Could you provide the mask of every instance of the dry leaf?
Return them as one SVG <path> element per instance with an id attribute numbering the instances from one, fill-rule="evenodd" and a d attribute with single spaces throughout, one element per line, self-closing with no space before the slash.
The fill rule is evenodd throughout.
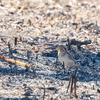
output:
<path id="1" fill-rule="evenodd" d="M 68 9 L 66 9 L 66 12 L 70 12 L 70 10 Z"/>
<path id="2" fill-rule="evenodd" d="M 30 50 L 35 50 L 35 47 L 34 47 Z"/>

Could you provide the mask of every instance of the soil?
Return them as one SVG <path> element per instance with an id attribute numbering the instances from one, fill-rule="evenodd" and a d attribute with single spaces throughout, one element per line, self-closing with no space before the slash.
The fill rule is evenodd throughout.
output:
<path id="1" fill-rule="evenodd" d="M 80 67 L 84 69 L 84 72 L 78 69 L 78 77 L 76 91 L 78 97 L 77 100 L 100 100 L 100 26 L 100 1 L 98 0 L 67 0 L 61 1 L 63 0 L 1 0 L 0 7 L 0 55 L 9 59 L 19 60 L 26 63 L 37 66 L 31 67 L 23 66 L 9 62 L 5 61 L 4 58 L 0 60 L 0 99 L 3 100 L 64 100 L 75 99 L 73 92 L 70 98 L 70 90 L 66 93 L 70 77 L 71 71 L 71 67 L 69 66 L 65 68 L 65 72 L 59 60 L 58 61 L 57 53 L 56 49 L 57 45 L 64 45 L 68 46 L 68 39 L 75 42 L 71 44 L 71 47 L 69 51 L 72 56 Z M 17 43 L 15 43 L 15 38 L 17 38 Z M 85 41 L 89 41 L 88 43 Z"/>

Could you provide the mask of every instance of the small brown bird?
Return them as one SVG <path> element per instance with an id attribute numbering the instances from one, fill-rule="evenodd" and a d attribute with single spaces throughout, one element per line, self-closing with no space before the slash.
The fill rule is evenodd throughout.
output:
<path id="1" fill-rule="evenodd" d="M 77 65 L 76 65 L 75 61 L 72 57 L 68 51 L 67 47 L 63 45 L 59 45 L 57 48 L 58 52 L 58 58 L 63 65 L 63 62 L 65 66 L 69 66 L 76 67 L 82 70 L 84 69 L 81 68 Z"/>

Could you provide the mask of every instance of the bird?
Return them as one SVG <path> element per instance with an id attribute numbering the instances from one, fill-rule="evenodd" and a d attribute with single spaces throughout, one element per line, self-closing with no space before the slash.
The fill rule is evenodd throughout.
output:
<path id="1" fill-rule="evenodd" d="M 64 45 L 58 45 L 56 49 L 58 52 L 58 57 L 59 61 L 63 64 L 63 62 L 65 66 L 69 66 L 76 67 L 82 70 L 84 70 L 82 68 L 77 65 L 74 59 L 70 54 L 66 46 Z"/>

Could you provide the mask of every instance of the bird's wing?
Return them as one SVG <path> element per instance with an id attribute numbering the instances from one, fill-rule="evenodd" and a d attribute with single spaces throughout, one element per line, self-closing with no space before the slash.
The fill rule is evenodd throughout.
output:
<path id="1" fill-rule="evenodd" d="M 74 58 L 71 56 L 69 52 L 66 52 L 69 54 L 68 57 L 75 62 Z"/>

